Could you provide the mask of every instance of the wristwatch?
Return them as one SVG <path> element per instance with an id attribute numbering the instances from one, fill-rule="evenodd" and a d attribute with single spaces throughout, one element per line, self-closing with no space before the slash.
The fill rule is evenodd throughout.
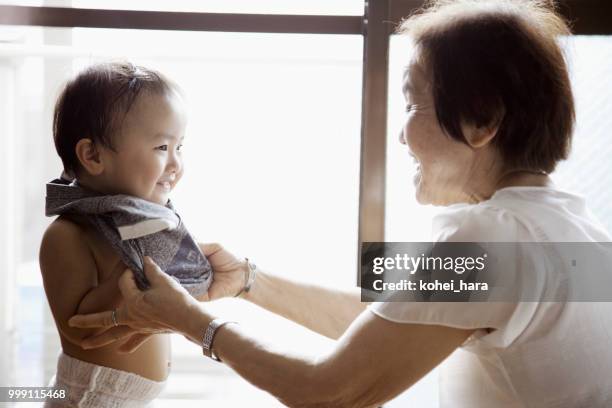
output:
<path id="1" fill-rule="evenodd" d="M 216 318 L 211 321 L 207 327 L 204 333 L 203 337 L 202 346 L 203 354 L 208 357 L 216 361 L 220 362 L 221 360 L 214 354 L 212 350 L 214 338 L 218 329 L 223 326 L 229 323 L 236 323 L 238 322 L 225 320 L 220 318 Z"/>

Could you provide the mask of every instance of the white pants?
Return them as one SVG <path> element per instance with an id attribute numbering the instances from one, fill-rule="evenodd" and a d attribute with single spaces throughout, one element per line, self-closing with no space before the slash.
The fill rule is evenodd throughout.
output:
<path id="1" fill-rule="evenodd" d="M 56 375 L 52 378 L 50 386 L 66 390 L 66 399 L 53 401 L 49 400 L 44 403 L 43 408 L 69 407 L 100 408 L 125 408 L 150 407 L 149 403 L 157 397 L 165 386 L 165 382 L 157 382 L 135 374 L 82 361 L 61 353 L 58 360 L 57 371 Z"/>

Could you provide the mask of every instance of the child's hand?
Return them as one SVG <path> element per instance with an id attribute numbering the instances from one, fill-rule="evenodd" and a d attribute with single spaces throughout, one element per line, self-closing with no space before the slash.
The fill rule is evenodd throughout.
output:
<path id="1" fill-rule="evenodd" d="M 199 244 L 200 249 L 208 259 L 213 269 L 213 281 L 208 291 L 208 298 L 203 300 L 213 300 L 225 297 L 232 297 L 239 293 L 246 283 L 246 277 L 248 274 L 248 268 L 245 261 L 239 259 L 225 249 L 218 243 L 212 243 L 210 244 Z"/>

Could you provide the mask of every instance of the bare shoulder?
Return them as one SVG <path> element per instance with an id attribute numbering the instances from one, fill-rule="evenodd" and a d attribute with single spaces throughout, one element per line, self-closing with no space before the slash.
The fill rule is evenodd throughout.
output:
<path id="1" fill-rule="evenodd" d="M 40 247 L 39 258 L 43 275 L 48 272 L 51 272 L 53 268 L 49 268 L 54 264 L 62 261 L 61 258 L 70 257 L 76 257 L 82 260 L 85 258 L 92 258 L 86 235 L 86 231 L 82 224 L 68 218 L 60 216 L 48 226 L 43 236 Z"/>
<path id="2" fill-rule="evenodd" d="M 43 243 L 50 244 L 62 238 L 81 238 L 84 233 L 84 230 L 81 224 L 76 222 L 72 219 L 62 216 L 60 216 L 53 221 L 47 228 L 43 237 Z"/>
<path id="3" fill-rule="evenodd" d="M 69 218 L 65 216 L 58 216 L 47 228 L 43 237 L 43 243 L 50 244 L 62 239 L 83 239 L 86 232 L 83 223 L 77 219 L 72 217 Z"/>

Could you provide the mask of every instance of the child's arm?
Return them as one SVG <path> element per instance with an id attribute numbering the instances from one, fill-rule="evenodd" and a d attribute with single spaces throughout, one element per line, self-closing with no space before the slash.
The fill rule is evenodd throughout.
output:
<path id="1" fill-rule="evenodd" d="M 120 296 L 116 279 L 108 279 L 102 284 L 98 286 L 98 269 L 86 239 L 82 230 L 78 225 L 63 218 L 59 218 L 46 229 L 41 245 L 39 259 L 46 294 L 59 332 L 69 341 L 78 345 L 81 339 L 99 331 L 90 329 L 77 329 L 68 326 L 67 322 L 70 317 L 77 313 L 92 313 L 108 307 L 113 303 L 119 302 Z M 122 272 L 119 264 L 113 274 L 118 271 Z"/>

